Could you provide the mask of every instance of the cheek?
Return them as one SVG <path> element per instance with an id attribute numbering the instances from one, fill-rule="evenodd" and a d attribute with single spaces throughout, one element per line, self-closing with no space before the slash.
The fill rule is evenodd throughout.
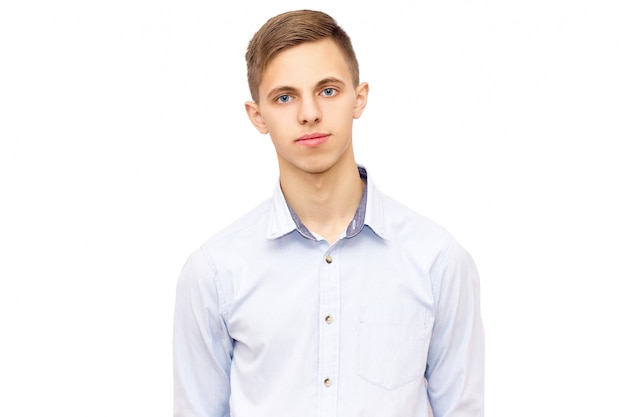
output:
<path id="1" fill-rule="evenodd" d="M 276 144 L 280 142 L 282 137 L 286 136 L 287 128 L 287 124 L 285 119 L 285 115 L 281 115 L 281 117 L 268 117 L 264 118 L 266 129 L 270 136 L 272 141 Z"/>
<path id="2" fill-rule="evenodd" d="M 344 124 L 348 123 L 352 121 L 354 117 L 354 108 L 345 104 L 341 106 L 336 106 L 328 110 L 327 116 L 335 122 Z"/>
<path id="3" fill-rule="evenodd" d="M 352 115 L 355 109 L 356 103 L 353 97 L 343 97 L 342 100 L 338 100 L 332 103 L 329 109 L 331 113 L 337 117 L 347 117 Z"/>
<path id="4" fill-rule="evenodd" d="M 269 131 L 272 131 L 276 125 L 281 125 L 278 123 L 276 123 L 276 119 L 275 115 L 271 112 L 266 112 L 262 113 L 262 118 L 264 123 L 266 127 Z"/>
<path id="5" fill-rule="evenodd" d="M 263 113 L 263 118 L 266 125 L 270 128 L 279 128 L 286 125 L 294 116 L 293 114 L 295 106 L 285 106 L 283 107 L 274 107 L 267 110 Z"/>

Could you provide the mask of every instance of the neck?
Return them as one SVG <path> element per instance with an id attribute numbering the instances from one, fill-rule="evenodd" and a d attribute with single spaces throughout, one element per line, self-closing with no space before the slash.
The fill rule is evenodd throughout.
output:
<path id="1" fill-rule="evenodd" d="M 330 169 L 320 173 L 308 173 L 300 171 L 293 175 L 283 175 L 283 169 L 281 169 L 281 188 L 288 203 L 308 229 L 324 238 L 330 243 L 334 243 L 345 230 L 352 219 L 358 207 L 363 191 L 364 185 L 360 178 L 356 163 L 353 159 L 345 163 L 337 164 Z"/>

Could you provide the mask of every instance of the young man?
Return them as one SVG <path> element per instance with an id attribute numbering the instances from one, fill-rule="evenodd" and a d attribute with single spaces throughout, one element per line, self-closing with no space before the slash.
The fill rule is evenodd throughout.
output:
<path id="1" fill-rule="evenodd" d="M 273 197 L 208 241 L 189 257 L 180 276 L 176 304 L 174 337 L 175 417 L 367 417 L 428 417 L 431 406 L 434 416 L 483 416 L 483 333 L 480 313 L 478 276 L 471 258 L 445 230 L 377 191 L 364 167 L 356 165 L 352 144 L 352 122 L 361 116 L 368 100 L 368 83 L 359 83 L 358 65 L 349 38 L 329 15 L 312 11 L 293 11 L 271 18 L 252 38 L 246 55 L 252 100 L 245 105 L 250 120 L 260 133 L 270 135 L 278 158 L 280 180 Z"/>

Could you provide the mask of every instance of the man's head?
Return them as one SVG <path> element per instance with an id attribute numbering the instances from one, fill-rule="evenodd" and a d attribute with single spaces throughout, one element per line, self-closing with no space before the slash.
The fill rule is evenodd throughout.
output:
<path id="1" fill-rule="evenodd" d="M 349 167 L 355 165 L 352 147 L 352 121 L 360 117 L 366 105 L 369 88 L 367 83 L 358 81 L 358 68 L 349 39 L 330 17 L 324 13 L 308 11 L 298 11 L 282 14 L 270 20 L 259 30 L 250 43 L 247 56 L 251 91 L 254 101 L 245 103 L 246 111 L 251 122 L 260 133 L 270 135 L 277 153 L 281 176 L 290 177 L 304 173 L 308 174 L 328 172 L 334 167 Z"/>
<path id="2" fill-rule="evenodd" d="M 264 71 L 268 64 L 277 54 L 286 49 L 308 42 L 313 42 L 325 39 L 331 39 L 340 49 L 350 69 L 353 86 L 356 87 L 359 83 L 359 66 L 350 39 L 346 33 L 336 22 L 332 17 L 322 12 L 307 10 L 300 10 L 283 13 L 272 18 L 261 27 L 250 41 L 246 55 L 248 74 L 248 82 L 252 98 L 256 102 L 258 102 L 259 87 Z"/>

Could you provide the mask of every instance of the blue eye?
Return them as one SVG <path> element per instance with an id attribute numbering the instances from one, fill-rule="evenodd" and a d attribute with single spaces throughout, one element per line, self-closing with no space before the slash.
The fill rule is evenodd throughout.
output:
<path id="1" fill-rule="evenodd" d="M 327 96 L 332 96 L 336 94 L 336 89 L 332 88 L 326 88 L 322 90 L 322 95 Z"/>
<path id="2" fill-rule="evenodd" d="M 280 103 L 285 103 L 290 101 L 291 99 L 292 98 L 288 95 L 282 95 L 278 97 L 276 101 Z"/>

